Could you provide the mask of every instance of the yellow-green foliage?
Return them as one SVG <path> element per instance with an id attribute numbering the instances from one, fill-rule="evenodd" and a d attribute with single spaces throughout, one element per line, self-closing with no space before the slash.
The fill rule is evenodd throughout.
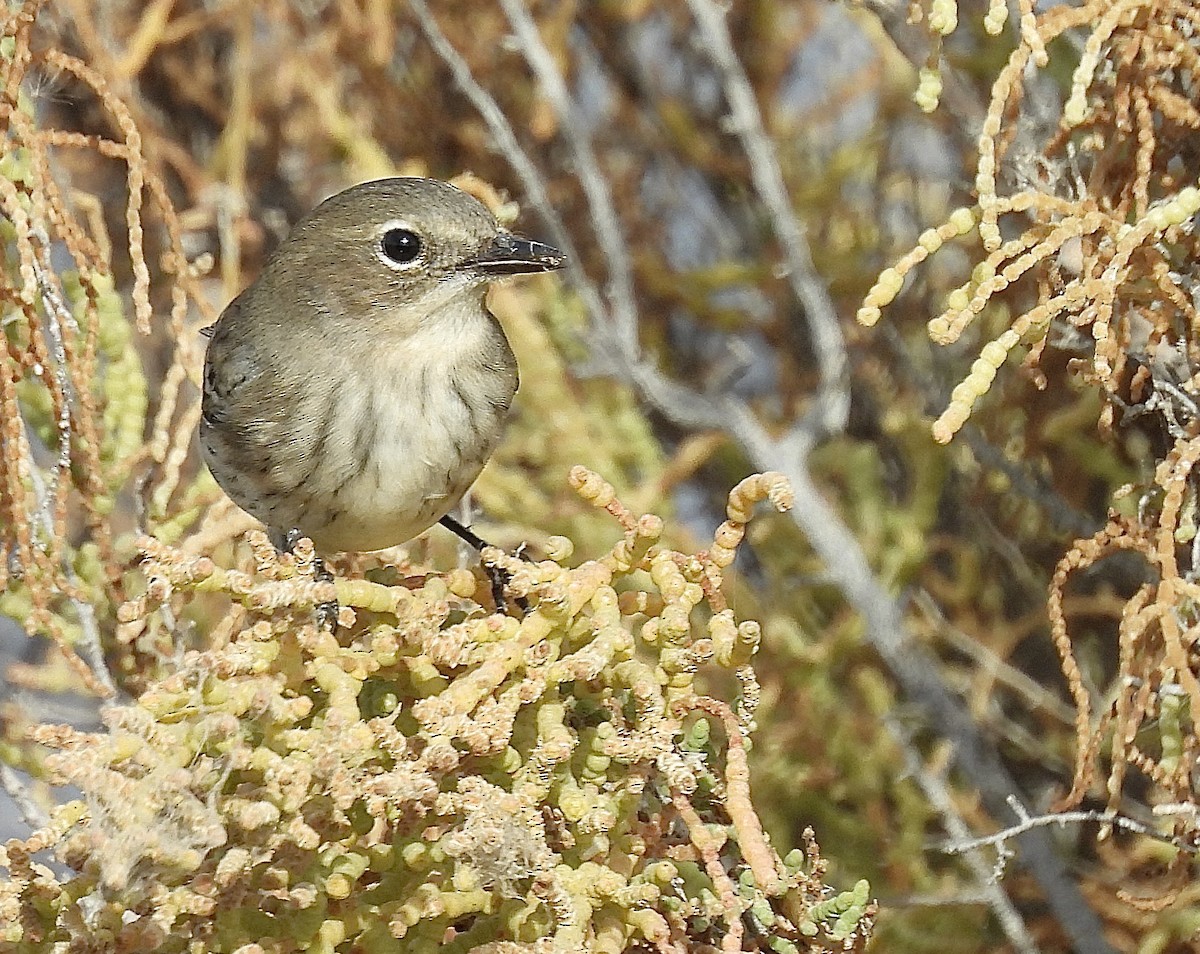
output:
<path id="1" fill-rule="evenodd" d="M 749 479 L 731 493 L 727 520 L 709 550 L 693 557 L 661 545 L 662 520 L 626 512 L 607 483 L 579 467 L 571 478 L 581 497 L 618 518 L 625 534 L 602 558 L 569 565 L 570 544 L 556 538 L 557 559 L 530 564 L 498 554 L 528 609 L 516 616 L 486 613 L 471 598 L 477 582 L 467 570 L 427 578 L 413 589 L 358 580 L 314 581 L 310 550 L 279 558 L 258 538 L 259 569 L 247 575 L 144 538 L 146 592 L 120 614 L 137 628 L 177 594 L 223 591 L 247 608 L 246 624 L 227 646 L 186 654 L 174 673 L 149 687 L 134 704 L 108 709 L 106 734 L 43 726 L 35 737 L 60 751 L 46 762 L 51 780 L 76 786 L 85 797 L 56 809 L 48 829 L 0 854 L 12 877 L 0 887 L 2 938 L 19 951 L 47 950 L 56 942 L 118 950 L 191 951 L 395 950 L 400 937 L 405 951 L 622 951 L 639 941 L 670 952 L 727 944 L 784 952 L 858 949 L 870 928 L 867 884 L 835 897 L 799 851 L 782 860 L 766 839 L 750 801 L 746 751 L 759 691 L 750 662 L 759 644 L 759 626 L 735 620 L 720 596 L 721 571 L 732 559 L 755 501 L 789 506 L 787 485 L 773 474 Z M 28 858 L 31 851 L 52 845 L 79 874 L 60 879 Z M 337 597 L 345 626 L 336 634 L 313 623 L 313 604 Z M 735 697 L 724 701 L 706 687 L 719 670 L 734 676 Z"/>
<path id="2" fill-rule="evenodd" d="M 51 808 L 47 826 L 0 849 L 0 944 L 20 952 L 80 948 L 122 951 L 290 951 L 377 950 L 582 951 L 750 949 L 786 952 L 862 949 L 875 917 L 866 881 L 841 894 L 829 889 L 812 833 L 783 858 L 770 844 L 751 801 L 747 755 L 760 691 L 750 662 L 760 643 L 757 623 L 736 621 L 724 600 L 722 582 L 756 501 L 788 506 L 788 488 L 776 474 L 738 485 L 710 548 L 693 556 L 664 545 L 662 519 L 628 511 L 607 482 L 576 466 L 568 493 L 561 478 L 578 461 L 606 472 L 639 513 L 662 504 L 667 464 L 629 390 L 610 381 L 573 381 L 565 364 L 581 326 L 575 306 L 552 285 L 497 290 L 492 299 L 520 355 L 524 381 L 513 431 L 476 490 L 490 517 L 550 557 L 536 564 L 489 552 L 511 574 L 512 615 L 476 603 L 481 580 L 468 569 L 438 576 L 410 558 L 420 543 L 377 558 L 342 558 L 332 583 L 316 575 L 311 548 L 281 558 L 248 523 L 189 461 L 198 411 L 194 382 L 207 297 L 199 264 L 184 256 L 183 229 L 129 109 L 88 65 L 53 49 L 40 55 L 95 94 L 120 139 L 80 139 L 9 112 L 10 132 L 30 149 L 10 148 L 5 203 L 9 360 L 2 503 L 21 581 L 6 581 L 3 609 L 51 632 L 82 671 L 109 674 L 135 701 L 105 710 L 105 732 L 83 733 L 4 711 L 5 757 L 42 783 L 73 785 L 81 799 Z M 64 199 L 49 170 L 64 140 L 122 164 L 132 308 L 128 319 L 102 216 L 87 218 Z M 18 89 L 39 4 L 30 1 L 9 24 L 16 36 L 7 89 Z M 73 267 L 56 268 L 37 237 L 44 233 L 65 245 Z M 337 630 L 317 626 L 313 607 L 334 598 L 341 608 Z M 71 869 L 55 874 L 34 857 L 50 850 Z M 151 287 L 170 294 L 169 314 L 151 304 Z M 9 438 L 26 427 L 45 448 Z M 50 668 L 24 678 L 50 683 Z"/>
<path id="3" fill-rule="evenodd" d="M 558 294 L 533 295 L 518 288 L 494 289 L 489 302 L 500 318 L 517 355 L 522 375 L 513 417 L 503 443 L 472 490 L 472 496 L 489 520 L 518 530 L 514 544 L 539 542 L 554 533 L 567 535 L 582 554 L 598 554 L 609 546 L 606 523 L 564 494 L 563 475 L 579 463 L 606 476 L 631 507 L 660 511 L 666 504 L 658 480 L 665 466 L 663 454 L 630 388 L 608 378 L 578 381 L 570 373 L 567 356 L 578 350 L 583 317 L 571 298 Z"/>
<path id="4" fill-rule="evenodd" d="M 110 275 L 99 275 L 92 280 L 96 296 L 96 312 L 99 320 L 98 351 L 104 366 L 100 381 L 100 394 L 103 406 L 101 460 L 104 465 L 106 484 L 112 494 L 123 487 L 129 476 L 131 464 L 137 457 L 143 443 L 148 403 L 148 389 L 139 354 L 133 343 L 133 328 L 124 313 L 123 303 Z M 63 276 L 67 293 L 77 319 L 86 334 L 89 315 L 82 302 L 86 293 L 75 272 Z M 110 496 L 97 506 L 103 514 L 111 511 L 113 501 Z"/>

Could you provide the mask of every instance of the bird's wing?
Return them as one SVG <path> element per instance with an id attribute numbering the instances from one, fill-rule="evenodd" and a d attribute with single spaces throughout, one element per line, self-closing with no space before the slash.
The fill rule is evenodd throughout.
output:
<path id="1" fill-rule="evenodd" d="M 297 491 L 324 461 L 321 451 L 338 424 L 340 389 L 310 370 L 311 351 L 295 339 L 281 340 L 280 328 L 255 322 L 262 314 L 252 314 L 256 302 L 243 298 L 233 301 L 218 321 L 208 344 L 202 386 L 201 446 L 213 475 L 237 503 L 271 526 L 288 529 L 297 521 Z"/>
<path id="2" fill-rule="evenodd" d="M 279 341 L 277 336 L 247 320 L 245 296 L 241 296 L 230 304 L 215 325 L 207 347 L 202 386 L 202 427 L 234 452 L 281 462 L 285 456 L 303 454 L 306 446 L 300 426 L 308 376 L 282 359 L 288 343 Z"/>
<path id="3" fill-rule="evenodd" d="M 202 414 L 204 422 L 211 427 L 219 427 L 231 422 L 242 425 L 261 419 L 263 410 L 271 405 L 265 401 L 275 389 L 271 367 L 261 354 L 263 342 L 247 328 L 245 319 L 241 312 L 242 300 L 238 298 L 231 302 L 215 325 L 211 326 L 205 361 L 203 381 Z"/>

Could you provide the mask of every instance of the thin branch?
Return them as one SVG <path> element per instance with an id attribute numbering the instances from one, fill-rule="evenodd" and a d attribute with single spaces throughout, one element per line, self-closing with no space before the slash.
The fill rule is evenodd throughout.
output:
<path id="1" fill-rule="evenodd" d="M 551 204 L 544 179 L 531 159 L 521 146 L 511 125 L 498 103 L 474 78 L 467 63 L 445 36 L 424 0 L 408 0 L 422 31 L 434 52 L 448 67 L 458 88 L 482 117 L 495 141 L 496 148 L 509 163 L 519 179 L 529 201 L 550 230 L 553 242 L 564 253 L 567 273 L 595 326 L 601 327 L 607 318 L 606 310 L 598 290 L 582 268 L 580 255 L 561 217 Z"/>
<path id="2" fill-rule="evenodd" d="M 928 771 L 908 732 L 894 716 L 887 715 L 884 723 L 901 748 L 907 772 L 913 777 L 931 805 L 941 817 L 948 832 L 962 843 L 971 837 L 970 830 L 959 814 L 942 775 Z M 978 851 L 963 849 L 966 863 L 976 878 L 980 894 L 991 909 L 1006 936 L 1015 949 L 1022 954 L 1038 954 L 1038 947 L 1017 910 L 1001 887 L 992 878 L 991 870 Z"/>
<path id="3" fill-rule="evenodd" d="M 59 479 L 69 479 L 71 459 L 71 407 L 78 399 L 66 370 L 68 365 L 64 341 L 64 327 L 79 332 L 74 317 L 49 276 L 52 272 L 49 257 L 50 240 L 46 231 L 38 226 L 39 252 L 33 264 L 49 332 L 47 337 L 54 354 L 53 372 L 63 397 L 63 405 L 57 425 L 59 451 L 48 488 L 31 452 L 28 464 L 28 474 L 37 503 L 36 518 L 47 540 L 53 539 L 55 533 L 53 513 L 55 490 Z M 84 600 L 71 595 L 68 600 L 75 610 L 81 633 L 75 647 L 109 697 L 116 695 L 116 685 L 105 661 L 102 642 L 94 608 Z M 60 565 L 68 582 L 76 592 L 81 592 L 83 587 L 68 556 L 63 553 Z M 32 448 L 32 435 L 23 417 L 19 422 L 26 447 Z"/>
<path id="4" fill-rule="evenodd" d="M 37 831 L 47 826 L 49 822 L 49 816 L 36 802 L 17 772 L 8 765 L 0 761 L 0 787 L 9 797 L 16 807 L 21 819 L 30 830 Z"/>
<path id="5" fill-rule="evenodd" d="M 670 379 L 645 361 L 624 366 L 621 373 L 632 385 L 643 400 L 678 427 L 699 430 L 723 428 L 725 416 L 717 403 L 705 396 Z"/>
<path id="6" fill-rule="evenodd" d="M 955 651 L 963 653 L 995 680 L 1022 695 L 1034 711 L 1041 709 L 1066 726 L 1074 726 L 1075 711 L 1041 683 L 1008 663 L 969 634 L 951 624 L 926 589 L 918 589 L 913 594 L 913 603 L 949 642 Z"/>
<path id="7" fill-rule="evenodd" d="M 712 0 L 686 0 L 704 40 L 705 49 L 721 74 L 723 88 L 731 110 L 730 127 L 739 139 L 749 161 L 752 181 L 764 204 L 784 253 L 789 283 L 804 310 L 822 380 L 812 416 L 820 432 L 809 437 L 812 443 L 818 436 L 840 433 L 845 427 L 849 411 L 848 361 L 840 325 L 826 286 L 814 268 L 804 226 L 793 211 L 771 137 L 766 131 L 753 89 L 743 69 L 725 23 L 724 10 Z"/>
<path id="8" fill-rule="evenodd" d="M 68 364 L 64 341 L 64 327 L 79 332 L 73 315 L 50 278 L 53 273 L 49 255 L 50 239 L 44 227 L 38 221 L 32 228 L 37 239 L 33 269 L 42 300 L 48 333 L 46 339 L 54 358 L 53 366 L 47 370 L 52 373 L 62 398 L 62 403 L 56 423 L 58 442 L 58 456 L 50 475 L 50 487 L 41 503 L 39 516 L 48 533 L 52 536 L 53 517 L 51 511 L 58 489 L 59 481 L 65 476 L 69 479 L 72 451 L 71 412 L 78 398 L 68 372 Z"/>
<path id="9" fill-rule="evenodd" d="M 943 845 L 940 850 L 953 855 L 972 852 L 984 846 L 1000 847 L 1014 838 L 1039 827 L 1057 826 L 1062 827 L 1068 824 L 1097 823 L 1107 827 L 1116 827 L 1163 842 L 1190 854 L 1200 853 L 1200 848 L 1174 836 L 1159 831 L 1144 823 L 1112 811 L 1080 810 L 1031 816 L 1015 796 L 1010 796 L 1009 805 L 1019 819 L 1019 823 L 987 836 L 965 839 L 956 835 L 957 840 Z"/>
<path id="10" fill-rule="evenodd" d="M 78 638 L 74 645 L 75 650 L 86 663 L 107 697 L 117 696 L 117 689 L 104 657 L 103 645 L 95 612 L 91 604 L 74 596 L 68 596 L 69 603 L 75 610 L 80 629 Z M 49 513 L 49 499 L 51 495 L 40 470 L 33 462 L 31 456 L 28 474 L 37 504 L 37 521 L 48 538 L 53 534 L 52 520 Z M 84 588 L 70 560 L 64 556 L 61 565 L 65 578 L 73 589 L 79 593 Z M 19 418 L 19 425 L 25 447 L 31 447 L 29 429 L 24 418 Z"/>
<path id="11" fill-rule="evenodd" d="M 964 430 L 965 439 L 977 461 L 982 465 L 1004 474 L 1011 483 L 1013 492 L 1032 502 L 1046 514 L 1053 528 L 1079 537 L 1092 535 L 1102 525 L 1094 518 L 1079 511 L 1028 466 L 1013 461 L 987 439 L 977 427 L 969 425 Z M 939 405 L 944 408 L 949 400 L 948 396 Z"/>
<path id="12" fill-rule="evenodd" d="M 601 327 L 620 347 L 630 361 L 636 361 L 640 348 L 638 338 L 638 318 L 627 239 L 623 232 L 606 178 L 602 172 L 575 104 L 552 55 L 543 42 L 536 24 L 521 0 L 499 0 L 514 31 L 518 47 L 527 61 L 554 111 L 570 148 L 581 188 L 585 196 L 596 235 L 608 265 L 610 278 L 607 295 L 611 308 L 611 320 Z"/>
<path id="13" fill-rule="evenodd" d="M 933 895 L 929 894 L 901 896 L 880 900 L 880 907 L 886 909 L 913 908 L 942 908 L 972 906 L 991 906 L 991 895 L 986 889 L 974 892 L 964 891 L 954 895 Z M 1034 948 L 1034 954 L 1039 950 Z"/>

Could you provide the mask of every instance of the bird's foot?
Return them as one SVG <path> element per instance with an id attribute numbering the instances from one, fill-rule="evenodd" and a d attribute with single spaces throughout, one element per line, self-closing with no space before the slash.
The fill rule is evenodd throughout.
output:
<path id="1" fill-rule="evenodd" d="M 315 606 L 315 616 L 319 628 L 328 630 L 336 636 L 339 626 L 340 606 L 336 599 L 319 603 Z M 314 559 L 314 581 L 333 583 L 334 575 L 325 565 L 324 561 L 320 557 Z"/>
<path id="2" fill-rule="evenodd" d="M 481 565 L 489 580 L 493 597 L 497 610 L 502 613 L 507 613 L 508 596 L 507 590 L 512 580 L 512 573 L 504 567 L 498 564 L 481 561 Z M 512 601 L 521 613 L 525 613 L 529 607 L 528 600 L 522 595 L 513 596 Z"/>
<path id="3" fill-rule="evenodd" d="M 336 635 L 340 613 L 340 606 L 336 600 L 318 603 L 315 608 L 315 615 L 318 626 Z M 297 545 L 304 535 L 300 528 L 292 528 L 278 539 L 273 539 L 277 549 L 286 553 L 294 553 Z M 314 555 L 312 561 L 314 582 L 334 582 L 334 576 L 320 557 Z"/>
<path id="4" fill-rule="evenodd" d="M 481 566 L 489 580 L 493 597 L 497 610 L 501 613 L 507 613 L 508 605 L 507 591 L 512 579 L 512 573 L 500 564 L 481 559 Z M 492 548 L 490 544 L 454 518 L 446 515 L 439 522 L 483 556 L 484 548 Z M 515 596 L 512 601 L 522 613 L 528 610 L 528 602 L 524 596 Z M 521 545 L 513 556 L 523 560 L 528 560 L 524 553 L 525 546 Z"/>

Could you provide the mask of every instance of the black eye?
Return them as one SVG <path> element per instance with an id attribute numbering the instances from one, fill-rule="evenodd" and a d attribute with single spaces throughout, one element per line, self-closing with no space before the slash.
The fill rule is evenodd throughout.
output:
<path id="1" fill-rule="evenodd" d="M 390 229 L 382 235 L 381 250 L 386 257 L 397 264 L 407 264 L 412 262 L 421 254 L 421 240 L 415 232 L 405 229 Z"/>

